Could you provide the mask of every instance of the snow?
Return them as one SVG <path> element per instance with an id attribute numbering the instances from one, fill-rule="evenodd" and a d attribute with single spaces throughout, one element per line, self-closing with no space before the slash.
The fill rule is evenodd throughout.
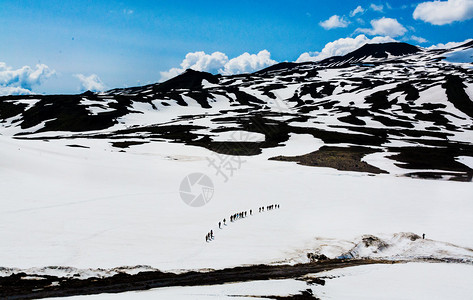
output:
<path id="1" fill-rule="evenodd" d="M 457 159 L 457 160 L 470 168 L 472 168 L 473 170 L 473 157 L 469 156 L 459 156 Z"/>
<path id="2" fill-rule="evenodd" d="M 25 109 L 25 111 L 31 108 L 37 103 L 41 100 L 37 99 L 16 99 L 14 100 L 3 100 L 6 102 L 11 102 L 17 104 L 25 104 L 28 106 Z"/>
<path id="3" fill-rule="evenodd" d="M 316 277 L 327 277 L 325 286 L 316 285 L 311 287 L 315 295 L 323 299 L 350 299 L 354 300 L 361 299 L 402 299 L 406 300 L 415 299 L 470 299 L 473 294 L 473 265 L 445 264 L 409 263 L 407 264 L 383 265 L 374 265 L 348 268 L 316 274 Z"/>
<path id="4" fill-rule="evenodd" d="M 212 138 L 213 139 L 211 140 L 223 142 L 221 141 L 242 142 L 264 142 L 265 138 L 264 134 L 258 133 L 239 130 L 234 130 L 236 131 L 228 131 L 219 133 L 218 135 Z"/>
<path id="5" fill-rule="evenodd" d="M 463 49 L 455 51 L 454 51 L 445 55 L 446 56 L 445 61 L 453 63 L 473 63 L 473 49 Z"/>
<path id="6" fill-rule="evenodd" d="M 456 261 L 460 261 L 473 263 L 473 249 L 460 247 L 451 244 L 423 238 L 419 235 L 404 232 L 388 236 L 379 236 L 366 235 L 360 238 L 353 247 L 343 255 L 343 257 L 354 258 L 374 258 L 392 260 L 412 260 L 422 258 Z M 326 254 L 322 250 L 318 252 Z"/>
<path id="7" fill-rule="evenodd" d="M 473 210 L 471 183 L 421 180 L 388 176 L 369 176 L 363 173 L 341 172 L 328 168 L 316 168 L 267 160 L 268 156 L 302 154 L 311 148 L 320 146 L 320 141 L 304 135 L 291 137 L 286 146 L 266 150 L 260 156 L 244 157 L 240 168 L 228 175 L 228 182 L 209 165 L 206 157 L 212 157 L 212 152 L 202 148 L 172 143 L 155 142 L 132 147 L 127 153 L 120 153 L 105 140 L 53 140 L 49 142 L 16 140 L 0 135 L 0 154 L 4 159 L 0 163 L 0 196 L 3 205 L 0 209 L 2 221 L 0 235 L 0 266 L 25 269 L 34 267 L 66 266 L 84 269 L 144 265 L 163 270 L 213 268 L 220 268 L 247 264 L 306 261 L 305 255 L 320 246 L 318 238 L 331 238 L 335 247 L 365 234 L 391 234 L 399 232 L 426 233 L 430 239 L 472 248 L 473 237 L 465 232 L 465 228 L 473 228 L 472 214 Z M 209 175 L 215 185 L 214 196 L 206 206 L 199 208 L 189 207 L 179 197 L 179 185 L 187 174 L 201 172 Z M 232 213 L 253 209 L 254 215 L 218 229 L 217 223 Z M 263 213 L 256 213 L 258 206 L 280 203 L 280 209 Z M 211 228 L 215 231 L 215 241 L 205 243 L 205 235 Z M 72 143 L 87 146 L 91 149 L 64 147 Z"/>

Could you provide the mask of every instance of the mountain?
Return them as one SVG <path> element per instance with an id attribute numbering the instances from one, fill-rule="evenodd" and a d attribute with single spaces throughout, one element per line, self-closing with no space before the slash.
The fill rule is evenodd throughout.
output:
<path id="1" fill-rule="evenodd" d="M 348 54 L 312 63 L 281 63 L 251 74 L 224 76 L 189 70 L 165 82 L 139 87 L 116 89 L 101 93 L 87 93 L 76 95 L 40 95 L 0 97 L 0 133 L 23 139 L 107 139 L 115 147 L 121 149 L 138 144 L 164 140 L 199 146 L 221 153 L 240 155 L 257 155 L 264 149 L 283 145 L 291 136 L 306 134 L 321 140 L 324 146 L 317 151 L 298 157 L 275 156 L 274 160 L 293 161 L 310 166 L 327 166 L 342 170 L 471 181 L 473 170 L 462 161 L 473 156 L 473 70 L 470 63 L 450 62 L 449 58 L 472 50 L 471 42 L 451 49 L 429 50 L 403 43 L 368 44 Z M 220 141 L 217 137 L 237 130 L 264 135 L 264 141 Z M 382 161 L 376 167 L 366 162 L 370 157 Z M 336 163 L 329 157 L 336 157 Z"/>
<path id="2" fill-rule="evenodd" d="M 321 62 L 322 65 L 340 65 L 347 64 L 369 59 L 384 59 L 390 57 L 404 56 L 417 53 L 422 51 L 418 47 L 405 43 L 391 42 L 393 43 L 371 44 L 366 44 L 358 49 L 354 51 L 343 56 L 337 56 L 326 59 Z"/>

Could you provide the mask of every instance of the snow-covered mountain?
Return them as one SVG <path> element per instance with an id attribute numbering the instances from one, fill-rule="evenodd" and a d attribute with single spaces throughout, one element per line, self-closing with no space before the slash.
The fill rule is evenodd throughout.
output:
<path id="1" fill-rule="evenodd" d="M 97 286 L 97 280 L 116 286 L 123 279 L 131 291 L 138 288 L 128 281 L 134 274 L 143 280 L 142 289 L 152 288 L 139 272 L 161 276 L 166 271 L 172 277 L 199 274 L 210 279 L 189 292 L 188 299 L 207 299 L 210 293 L 222 289 L 222 297 L 236 297 L 227 285 L 208 287 L 223 268 L 232 273 L 234 267 L 246 274 L 257 273 L 261 265 L 312 267 L 308 257 L 330 257 L 336 265 L 355 260 L 390 263 L 328 272 L 326 286 L 313 286 L 321 274 L 307 274 L 308 283 L 293 279 L 284 282 L 271 280 L 232 284 L 247 296 L 264 286 L 271 292 L 259 291 L 268 298 L 275 293 L 274 286 L 296 293 L 302 289 L 313 289 L 315 297 L 330 295 L 330 284 L 356 274 L 353 286 L 359 286 L 360 278 L 370 284 L 361 295 L 372 289 L 373 278 L 390 286 L 399 280 L 399 267 L 417 287 L 420 278 L 463 296 L 472 294 L 464 278 L 471 278 L 473 255 L 472 216 L 473 136 L 473 111 L 472 42 L 454 48 L 429 50 L 402 43 L 367 45 L 344 56 L 331 58 L 315 63 L 281 63 L 252 74 L 222 76 L 190 70 L 166 82 L 146 86 L 75 95 L 0 96 L 0 215 L 2 219 L 0 234 L 0 297 L 34 298 L 111 291 Z M 141 296 L 168 294 L 164 298 L 175 298 L 184 288 L 154 289 Z M 206 198 L 206 205 L 199 207 L 188 205 L 182 194 Z M 450 262 L 443 266 L 408 264 L 391 266 L 394 261 Z M 209 178 L 206 183 L 183 189 L 195 174 Z M 381 280 L 374 274 L 363 276 L 371 267 L 390 274 Z M 237 212 L 250 212 L 247 217 L 229 221 Z M 445 274 L 455 285 L 445 288 Z M 421 180 L 404 177 L 432 178 L 445 180 Z M 279 209 L 259 210 L 275 204 Z M 211 229 L 215 239 L 205 238 Z M 347 290 L 347 282 L 335 291 Z M 137 297 L 138 293 L 126 294 L 122 297 Z M 423 278 L 430 273 L 437 281 Z M 75 288 L 75 284 L 84 285 L 85 290 Z"/>
<path id="2" fill-rule="evenodd" d="M 364 171 L 375 173 L 389 173 L 434 178 L 447 178 L 470 181 L 473 175 L 471 160 L 473 156 L 473 77 L 472 60 L 473 41 L 451 49 L 429 50 L 403 43 L 368 44 L 344 56 L 332 57 L 316 63 L 281 63 L 251 74 L 224 76 L 190 70 L 166 82 L 138 87 L 115 89 L 101 93 L 88 92 L 78 95 L 54 95 L 8 96 L 0 98 L 0 133 L 24 139 L 50 139 L 82 137 L 113 140 L 113 145 L 122 148 L 155 140 L 166 140 L 201 146 L 214 151 L 227 154 L 250 155 L 261 153 L 261 149 L 276 146 L 286 142 L 291 134 L 309 134 L 323 141 L 324 147 L 315 152 L 300 157 L 277 157 L 273 159 L 297 161 L 302 164 L 333 167 L 341 170 Z M 223 133 L 238 130 L 263 134 L 265 139 L 258 141 L 241 141 L 217 139 Z M 329 156 L 339 158 L 338 163 L 329 163 Z"/>

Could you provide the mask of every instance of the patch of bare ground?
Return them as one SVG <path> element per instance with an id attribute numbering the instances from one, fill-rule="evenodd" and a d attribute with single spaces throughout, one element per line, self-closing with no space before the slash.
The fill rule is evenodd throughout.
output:
<path id="1" fill-rule="evenodd" d="M 301 165 L 321 167 L 328 167 L 344 171 L 350 171 L 374 173 L 375 174 L 387 173 L 387 172 L 360 160 L 366 155 L 377 152 L 378 150 L 366 147 L 357 147 L 359 146 L 347 147 L 323 146 L 319 150 L 304 155 L 288 157 L 289 156 L 279 156 L 270 158 L 270 160 L 285 161 L 289 161 L 296 162 Z"/>
<path id="2" fill-rule="evenodd" d="M 95 277 L 84 279 L 59 277 L 55 276 L 19 273 L 4 277 L 0 277 L 0 299 L 35 299 L 53 297 L 62 297 L 78 295 L 88 295 L 104 293 L 118 293 L 130 291 L 145 290 L 155 288 L 177 286 L 192 286 L 215 285 L 229 283 L 279 279 L 297 279 L 308 274 L 348 267 L 373 264 L 392 264 L 397 262 L 390 261 L 363 259 L 333 259 L 317 262 L 292 265 L 257 265 L 237 267 L 203 272 L 191 271 L 177 274 L 168 272 L 154 271 L 141 272 L 137 274 L 120 273 L 110 277 L 99 278 Z M 267 296 L 271 299 L 318 299 L 305 292 L 289 297 Z"/>

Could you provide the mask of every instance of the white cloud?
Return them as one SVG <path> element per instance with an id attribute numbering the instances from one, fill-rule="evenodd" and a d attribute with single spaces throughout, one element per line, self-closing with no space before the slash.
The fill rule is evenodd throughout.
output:
<path id="1" fill-rule="evenodd" d="M 46 79 L 50 77 L 55 74 L 55 71 L 50 69 L 47 65 L 43 64 L 38 64 L 33 68 L 29 66 L 24 66 L 18 69 L 14 69 L 8 66 L 4 62 L 0 62 L 0 94 L 6 95 L 17 94 L 31 94 L 33 86 L 39 85 Z"/>
<path id="2" fill-rule="evenodd" d="M 462 21 L 467 20 L 473 18 L 473 0 L 450 0 L 446 1 L 441 1 L 425 2 L 418 4 L 416 8 L 413 13 L 413 18 L 417 20 L 418 19 L 430 23 L 434 25 L 442 25 L 449 24 L 456 21 Z"/>
<path id="3" fill-rule="evenodd" d="M 167 80 L 180 74 L 187 69 L 191 69 L 199 71 L 203 71 L 211 73 L 220 73 L 225 75 L 238 74 L 252 72 L 277 63 L 276 61 L 270 58 L 270 52 L 266 50 L 262 50 L 257 54 L 244 53 L 237 57 L 230 59 L 222 52 L 215 52 L 211 54 L 207 54 L 202 51 L 188 53 L 178 68 L 172 68 L 167 71 L 160 72 L 161 76 L 161 81 Z"/>
<path id="4" fill-rule="evenodd" d="M 30 90 L 19 87 L 5 86 L 0 86 L 0 96 L 11 95 L 27 95 L 32 94 L 32 91 Z"/>
<path id="5" fill-rule="evenodd" d="M 410 38 L 410 39 L 415 41 L 419 43 L 425 43 L 429 41 L 424 38 L 413 35 Z"/>
<path id="6" fill-rule="evenodd" d="M 456 47 L 462 45 L 471 41 L 473 41 L 473 39 L 468 39 L 462 42 L 449 42 L 445 44 L 441 43 L 437 44 L 438 45 L 433 45 L 429 47 L 426 48 L 429 49 L 446 49 Z"/>
<path id="7" fill-rule="evenodd" d="M 225 66 L 228 61 L 228 57 L 224 53 L 220 52 L 215 52 L 211 54 L 207 54 L 202 51 L 188 53 L 185 58 L 181 63 L 179 68 L 172 68 L 167 71 L 160 72 L 162 81 L 167 80 L 176 76 L 182 73 L 187 69 L 191 69 L 199 71 L 203 71 L 212 73 L 216 73 Z"/>
<path id="8" fill-rule="evenodd" d="M 98 91 L 102 91 L 106 88 L 104 84 L 101 80 L 96 74 L 92 74 L 88 76 L 86 76 L 82 74 L 75 74 L 74 76 L 80 80 L 80 90 L 84 91 L 88 90 L 98 92 Z"/>
<path id="9" fill-rule="evenodd" d="M 359 18 L 357 18 L 356 21 L 360 24 L 364 25 L 365 23 L 365 21 L 363 19 Z"/>
<path id="10" fill-rule="evenodd" d="M 384 7 L 382 4 L 380 5 L 371 4 L 370 7 L 371 9 L 375 11 L 382 12 Z"/>
<path id="11" fill-rule="evenodd" d="M 332 42 L 327 43 L 323 49 L 319 52 L 306 52 L 300 55 L 296 62 L 319 61 L 329 57 L 336 56 L 341 56 L 359 48 L 364 45 L 370 43 L 380 43 L 393 42 L 397 41 L 387 36 L 376 36 L 371 39 L 366 37 L 365 35 L 361 34 L 354 38 L 342 38 Z"/>
<path id="12" fill-rule="evenodd" d="M 380 35 L 394 37 L 400 36 L 404 35 L 408 30 L 395 19 L 383 17 L 382 18 L 370 21 L 372 28 L 359 28 L 355 31 L 366 33 L 370 35 Z"/>
<path id="13" fill-rule="evenodd" d="M 126 15 L 130 15 L 134 13 L 134 11 L 130 9 L 123 9 L 123 13 Z"/>
<path id="14" fill-rule="evenodd" d="M 358 14 L 358 13 L 363 14 L 365 10 L 360 6 L 357 6 L 354 10 L 350 12 L 350 16 L 353 17 Z"/>
<path id="15" fill-rule="evenodd" d="M 245 53 L 237 57 L 232 59 L 225 64 L 224 68 L 219 72 L 225 75 L 237 74 L 253 72 L 258 70 L 272 65 L 278 62 L 271 59 L 271 55 L 269 51 L 265 50 L 261 50 L 257 55 L 253 54 Z"/>
<path id="16" fill-rule="evenodd" d="M 340 17 L 337 15 L 333 15 L 328 19 L 319 23 L 320 26 L 327 30 L 335 28 L 347 27 L 350 22 L 346 20 L 342 17 Z"/>

